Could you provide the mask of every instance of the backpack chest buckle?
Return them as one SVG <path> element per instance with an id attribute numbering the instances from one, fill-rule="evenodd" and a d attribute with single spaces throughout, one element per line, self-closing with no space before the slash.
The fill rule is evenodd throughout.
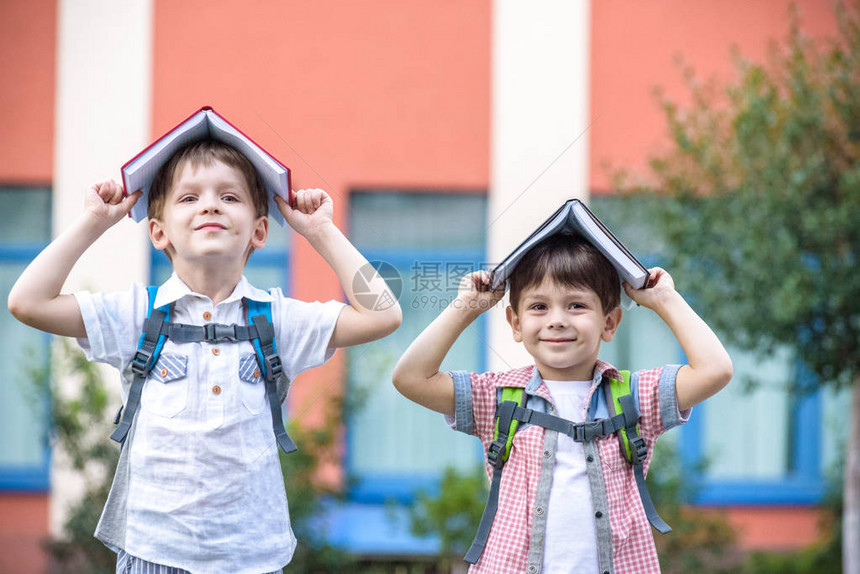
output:
<path id="1" fill-rule="evenodd" d="M 204 325 L 204 332 L 205 340 L 210 343 L 227 342 L 225 341 L 233 342 L 237 341 L 235 325 L 228 325 L 222 324 L 210 323 Z"/>

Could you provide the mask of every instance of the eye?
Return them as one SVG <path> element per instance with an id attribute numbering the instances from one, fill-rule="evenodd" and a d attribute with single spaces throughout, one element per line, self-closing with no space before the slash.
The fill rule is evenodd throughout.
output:
<path id="1" fill-rule="evenodd" d="M 530 305 L 529 309 L 537 311 L 542 311 L 546 310 L 547 306 L 543 303 L 532 303 L 534 304 Z"/>
<path id="2" fill-rule="evenodd" d="M 587 307 L 584 303 L 578 302 L 570 302 L 568 306 L 569 309 L 577 310 L 578 309 L 586 309 Z"/>
<path id="3" fill-rule="evenodd" d="M 222 197 L 222 201 L 228 202 L 232 202 L 236 203 L 240 202 L 240 200 L 238 196 L 231 194 L 227 194 Z"/>
<path id="4" fill-rule="evenodd" d="M 180 196 L 179 203 L 190 203 L 196 200 L 196 196 L 192 195 L 188 194 L 190 195 L 185 195 L 181 197 Z"/>

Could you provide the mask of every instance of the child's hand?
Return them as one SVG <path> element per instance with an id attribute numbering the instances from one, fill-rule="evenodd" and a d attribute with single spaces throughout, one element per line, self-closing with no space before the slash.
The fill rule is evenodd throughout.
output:
<path id="1" fill-rule="evenodd" d="M 643 289 L 635 289 L 625 281 L 623 285 L 626 293 L 633 301 L 642 306 L 653 310 L 658 305 L 676 292 L 673 279 L 666 271 L 658 267 L 649 269 L 650 276 L 648 284 Z"/>
<path id="2" fill-rule="evenodd" d="M 491 308 L 503 298 L 505 292 L 504 285 L 494 291 L 490 291 L 490 273 L 482 270 L 467 275 L 462 278 L 459 285 L 457 298 L 452 304 L 464 309 L 470 314 L 476 316 Z"/>
<path id="3" fill-rule="evenodd" d="M 288 202 L 279 196 L 275 196 L 275 200 L 281 212 L 288 223 L 295 231 L 306 237 L 315 230 L 333 222 L 333 203 L 329 195 L 321 189 L 304 189 L 292 192 L 292 201 Z"/>
<path id="4" fill-rule="evenodd" d="M 133 194 L 126 196 L 122 186 L 112 180 L 94 184 L 87 191 L 85 197 L 85 211 L 97 221 L 108 227 L 113 225 L 126 216 L 141 196 L 142 192 L 138 190 Z"/>

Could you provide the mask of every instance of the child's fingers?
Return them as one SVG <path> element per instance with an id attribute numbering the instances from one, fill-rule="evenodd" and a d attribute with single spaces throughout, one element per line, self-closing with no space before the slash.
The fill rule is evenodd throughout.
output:
<path id="1" fill-rule="evenodd" d="M 308 214 L 313 211 L 312 206 L 312 199 L 310 195 L 307 190 L 300 190 L 296 192 L 296 200 L 297 210 L 304 214 Z"/>
<path id="2" fill-rule="evenodd" d="M 665 270 L 659 267 L 654 267 L 649 270 L 649 279 L 648 284 L 644 287 L 648 288 L 653 287 L 665 276 L 668 276 Z"/>
<path id="3" fill-rule="evenodd" d="M 286 220 L 288 221 L 293 211 L 293 206 L 291 205 L 291 201 L 287 201 L 282 197 L 276 194 L 274 198 L 277 207 Z M 292 190 L 290 193 L 292 199 Z"/>
<path id="4" fill-rule="evenodd" d="M 138 190 L 133 193 L 125 197 L 121 200 L 120 205 L 122 209 L 126 213 L 132 209 L 132 208 L 142 196 L 143 194 L 142 190 Z"/>
<path id="5" fill-rule="evenodd" d="M 123 187 L 112 180 L 108 181 L 109 197 L 109 203 L 114 205 L 118 204 L 122 202 L 124 197 L 124 192 Z"/>

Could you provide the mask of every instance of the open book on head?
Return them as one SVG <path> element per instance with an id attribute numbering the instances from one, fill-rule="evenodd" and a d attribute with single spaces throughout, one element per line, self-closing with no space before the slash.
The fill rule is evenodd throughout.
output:
<path id="1" fill-rule="evenodd" d="M 129 194 L 140 189 L 144 194 L 131 210 L 130 215 L 138 223 L 146 217 L 149 191 L 158 170 L 179 150 L 189 144 L 208 139 L 216 140 L 231 146 L 244 155 L 258 171 L 269 195 L 269 215 L 284 227 L 286 223 L 274 200 L 274 195 L 279 195 L 286 200 L 290 200 L 290 170 L 209 106 L 204 106 L 153 143 L 121 167 L 124 188 Z"/>
<path id="2" fill-rule="evenodd" d="M 492 270 L 490 287 L 494 290 L 501 286 L 505 285 L 515 267 L 525 254 L 543 240 L 553 235 L 559 234 L 580 235 L 597 248 L 614 266 L 619 276 L 620 281 L 630 283 L 635 289 L 643 288 L 648 284 L 649 272 L 593 213 L 580 200 L 572 199 L 567 201 L 546 220 L 523 242 Z M 622 288 L 622 298 L 626 303 L 627 297 Z"/>

